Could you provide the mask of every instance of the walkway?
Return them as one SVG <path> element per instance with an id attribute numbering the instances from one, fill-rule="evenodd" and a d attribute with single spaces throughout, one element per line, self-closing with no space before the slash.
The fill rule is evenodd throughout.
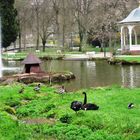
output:
<path id="1" fill-rule="evenodd" d="M 97 59 L 100 58 L 98 59 L 104 58 L 108 58 L 112 57 L 112 54 L 110 52 L 106 52 L 106 57 L 104 56 L 104 52 L 98 52 L 100 53 L 91 54 L 93 53 L 86 54 L 88 53 L 84 54 L 66 54 L 64 60 L 84 60 L 95 59 L 93 58 Z"/>

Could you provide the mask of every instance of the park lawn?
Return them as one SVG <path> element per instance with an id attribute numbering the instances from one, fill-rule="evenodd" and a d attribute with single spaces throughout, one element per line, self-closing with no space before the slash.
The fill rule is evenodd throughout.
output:
<path id="1" fill-rule="evenodd" d="M 121 61 L 131 62 L 135 62 L 140 63 L 140 56 L 126 56 L 128 57 L 125 56 L 123 57 L 115 57 L 116 60 Z"/>
<path id="2" fill-rule="evenodd" d="M 84 46 L 82 52 L 80 52 L 77 50 L 72 50 L 66 49 L 63 51 L 62 48 L 58 47 L 50 48 L 46 48 L 46 50 L 44 53 L 41 49 L 40 52 L 35 52 L 35 49 L 33 48 L 27 48 L 27 50 L 26 51 L 18 52 L 13 53 L 5 52 L 2 54 L 2 58 L 6 60 L 12 59 L 15 60 L 21 60 L 25 58 L 30 52 L 35 54 L 39 57 L 41 58 L 43 57 L 47 57 L 55 59 L 62 57 L 65 55 L 70 54 L 83 54 L 87 52 L 88 51 L 93 51 L 97 52 L 97 53 L 101 51 L 101 49 L 100 48 L 96 48 L 92 46 L 88 45 L 85 48 Z M 61 50 L 62 51 L 61 53 L 57 53 L 58 50 Z M 109 48 L 106 48 L 106 51 L 109 51 Z"/>
<path id="3" fill-rule="evenodd" d="M 102 88 L 102 87 L 86 89 L 83 89 L 79 91 L 67 93 L 63 95 L 57 94 L 55 88 L 45 85 L 41 85 L 40 93 L 35 92 L 33 89 L 35 84 L 28 85 L 24 85 L 25 89 L 23 94 L 19 94 L 18 91 L 23 85 L 16 83 L 16 84 L 4 86 L 0 86 L 0 134 L 1 140 L 23 140 L 27 139 L 32 140 L 44 139 L 57 140 L 114 140 L 140 140 L 140 101 L 139 103 L 140 95 L 140 89 L 136 88 L 132 89 L 115 86 Z M 85 111 L 81 110 L 76 114 L 70 107 L 71 102 L 75 100 L 83 101 L 83 91 L 87 92 L 88 102 L 95 103 L 100 106 L 99 110 L 95 111 Z M 39 119 L 40 123 L 27 123 L 26 119 L 32 121 L 35 119 Z M 127 106 L 132 101 L 136 106 L 132 109 L 128 109 Z M 46 123 L 41 123 L 41 118 L 42 119 L 47 119 Z"/>
<path id="4" fill-rule="evenodd" d="M 3 59 L 8 60 L 22 60 L 27 56 L 29 52 L 17 52 L 14 54 L 10 54 L 10 55 L 6 53 L 5 52 L 2 56 Z M 36 53 L 34 52 L 35 55 L 41 58 L 45 57 L 52 58 L 56 59 L 62 56 L 64 55 L 62 54 L 58 54 L 53 52 L 51 53 L 47 52 L 49 53 L 43 52 Z"/>

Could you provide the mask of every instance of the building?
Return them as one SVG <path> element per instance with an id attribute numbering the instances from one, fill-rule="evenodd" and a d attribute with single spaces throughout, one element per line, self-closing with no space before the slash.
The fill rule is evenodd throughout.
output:
<path id="1" fill-rule="evenodd" d="M 29 53 L 31 54 L 28 54 L 26 58 L 22 61 L 22 64 L 26 65 L 24 67 L 24 71 L 25 73 L 29 73 L 33 72 L 34 73 L 38 73 L 42 72 L 40 65 L 41 64 L 41 60 L 34 55 L 35 54 Z"/>
<path id="2" fill-rule="evenodd" d="M 119 22 L 119 23 L 121 27 L 121 50 L 122 54 L 124 52 L 129 52 L 134 54 L 136 53 L 140 53 L 140 1 L 139 3 L 139 7 L 130 12 L 130 13 L 126 18 Z"/>

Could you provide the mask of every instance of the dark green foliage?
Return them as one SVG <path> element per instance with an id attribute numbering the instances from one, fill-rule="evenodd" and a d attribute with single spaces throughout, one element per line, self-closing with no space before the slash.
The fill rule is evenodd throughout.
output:
<path id="1" fill-rule="evenodd" d="M 6 48 L 7 47 L 13 42 L 16 40 L 18 33 L 18 28 L 17 13 L 16 9 L 14 7 L 14 0 L 0 0 L 0 13 L 2 20 L 2 47 Z"/>
<path id="2" fill-rule="evenodd" d="M 35 94 L 29 93 L 24 93 L 22 96 L 23 99 L 29 101 L 37 98 Z"/>
<path id="3" fill-rule="evenodd" d="M 46 116 L 48 118 L 55 118 L 56 113 L 53 111 L 49 111 Z"/>
<path id="4" fill-rule="evenodd" d="M 82 126 L 84 127 L 79 127 L 75 125 L 59 124 L 58 124 L 54 126 L 49 127 L 51 126 L 46 127 L 48 126 L 45 126 L 43 131 L 46 135 L 55 136 L 56 136 L 58 140 L 61 139 L 70 140 L 74 140 L 83 139 L 81 140 L 88 138 L 92 133 L 92 131 L 88 129 L 89 128 Z"/>
<path id="5" fill-rule="evenodd" d="M 3 140 L 28 140 L 31 136 L 32 138 L 32 131 L 29 126 L 25 126 L 25 125 L 20 123 L 17 121 L 16 121 L 10 117 L 11 116 L 6 113 L 2 112 L 0 112 L 0 139 Z"/>
<path id="6" fill-rule="evenodd" d="M 12 98 L 12 97 L 8 99 L 5 104 L 11 107 L 16 107 L 20 105 L 20 100 L 16 98 Z"/>
<path id="7" fill-rule="evenodd" d="M 60 121 L 63 123 L 70 123 L 72 119 L 72 116 L 68 115 L 70 114 L 67 114 L 63 115 L 60 119 Z"/>
<path id="8" fill-rule="evenodd" d="M 54 108 L 55 108 L 55 105 L 51 104 L 49 104 L 48 105 L 47 100 L 41 99 L 43 100 L 35 100 L 30 103 L 29 103 L 26 105 L 18 109 L 17 110 L 17 115 L 20 117 L 35 116 L 33 117 L 37 116 L 41 116 L 40 115 L 45 113 L 49 111 Z"/>
<path id="9" fill-rule="evenodd" d="M 10 114 L 14 114 L 12 115 L 16 114 L 16 112 L 14 108 L 7 106 L 4 107 L 4 111 L 5 111 Z"/>
<path id="10" fill-rule="evenodd" d="M 75 99 L 82 102 L 83 98 L 82 94 L 83 90 L 77 92 L 65 94 L 64 93 L 63 98 L 58 94 L 56 94 L 54 89 L 45 85 L 42 85 L 40 94 L 34 93 L 32 85 L 28 85 L 25 89 L 25 93 L 20 95 L 17 91 L 22 86 L 20 85 L 0 86 L 0 135 L 0 139 L 5 140 L 24 140 L 28 139 L 35 140 L 42 139 L 67 140 L 130 140 L 139 140 L 140 136 L 140 118 L 139 116 L 140 112 L 139 108 L 140 106 L 139 102 L 140 96 L 139 92 L 140 92 L 139 88 L 132 89 L 122 88 L 118 86 L 108 87 L 103 88 L 103 87 L 87 89 L 86 91 L 88 94 L 88 101 L 98 104 L 101 108 L 97 111 L 86 111 L 80 110 L 77 114 L 70 109 L 70 103 Z M 132 101 L 136 104 L 134 108 L 130 110 L 127 107 L 128 102 Z M 32 100 L 24 100 L 27 96 Z M 19 105 L 19 101 L 24 103 Z M 7 105 L 15 106 L 13 108 Z M 29 119 L 31 121 L 25 121 Z M 16 115 L 14 112 L 15 109 Z"/>
<path id="11" fill-rule="evenodd" d="M 54 104 L 48 104 L 47 106 L 46 104 L 45 111 L 46 112 L 47 112 L 56 107 L 55 106 Z"/>

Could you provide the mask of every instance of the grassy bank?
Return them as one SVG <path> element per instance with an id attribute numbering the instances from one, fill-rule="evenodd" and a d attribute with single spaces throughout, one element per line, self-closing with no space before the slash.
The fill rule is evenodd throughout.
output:
<path id="1" fill-rule="evenodd" d="M 55 93 L 56 89 L 42 84 L 40 93 L 38 93 L 33 90 L 34 84 L 26 86 L 23 94 L 19 94 L 18 92 L 21 87 L 21 84 L 13 84 L 15 85 L 4 86 L 0 86 L 0 125 L 0 136 L 2 140 L 23 140 L 27 139 L 32 140 L 44 139 L 51 140 L 80 140 L 78 139 L 85 140 L 140 140 L 140 101 L 139 103 L 140 95 L 140 89 L 130 89 L 118 87 L 117 86 L 101 88 L 92 88 L 79 91 L 72 93 L 67 93 L 63 95 L 57 94 Z M 88 102 L 93 102 L 100 106 L 100 109 L 96 111 L 85 111 L 81 110 L 76 114 L 70 107 L 71 102 L 75 100 L 83 101 L 82 91 L 86 91 L 88 95 Z M 129 102 L 135 102 L 135 108 L 128 110 L 127 106 Z"/>
<path id="2" fill-rule="evenodd" d="M 35 51 L 32 47 L 32 49 L 29 48 L 25 51 L 13 53 L 9 52 L 5 52 L 2 54 L 2 58 L 7 60 L 11 59 L 9 60 L 21 60 L 25 58 L 29 52 L 34 52 L 37 56 L 41 58 L 46 57 L 56 59 L 64 56 L 68 54 L 83 54 L 88 51 L 91 51 L 100 52 L 101 49 L 100 48 L 96 48 L 91 46 L 85 46 L 87 47 L 83 47 L 83 51 L 81 52 L 80 52 L 77 50 L 71 50 L 69 49 L 63 50 L 63 48 L 56 48 L 58 47 L 50 48 L 46 48 L 46 50 L 44 53 L 41 49 L 40 52 L 35 52 Z M 106 51 L 109 51 L 109 48 L 106 48 Z M 62 50 L 61 51 L 61 52 L 58 51 Z"/>
<path id="3" fill-rule="evenodd" d="M 132 56 L 128 55 L 130 56 L 116 56 L 112 58 L 111 58 L 107 61 L 111 64 L 116 64 L 129 65 L 134 65 L 138 64 L 139 66 L 140 62 L 140 56 L 135 56 L 137 55 Z"/>
<path id="4" fill-rule="evenodd" d="M 115 60 L 122 61 L 130 62 L 131 63 L 135 62 L 140 63 L 140 56 L 124 56 L 122 57 L 115 57 Z"/>

